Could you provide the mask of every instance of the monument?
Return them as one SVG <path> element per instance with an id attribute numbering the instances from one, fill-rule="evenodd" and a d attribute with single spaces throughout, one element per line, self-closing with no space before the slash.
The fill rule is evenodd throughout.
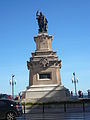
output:
<path id="1" fill-rule="evenodd" d="M 52 35 L 48 35 L 47 28 L 48 21 L 47 20 L 45 16 L 40 11 L 40 15 L 38 11 L 37 10 L 36 17 L 38 24 L 39 28 L 38 31 L 38 35 L 33 37 L 36 44 L 36 48 L 35 52 L 32 53 L 32 56 L 28 62 L 27 60 L 27 65 L 29 72 L 29 86 L 28 86 L 26 91 L 24 92 L 25 96 L 25 101 L 30 102 L 49 102 L 64 101 L 68 99 L 69 97 L 69 90 L 62 85 L 61 80 L 60 72 L 61 66 L 61 60 L 58 60 L 58 58 L 55 51 L 53 51 L 51 47 L 51 43 L 53 39 L 53 37 Z"/>

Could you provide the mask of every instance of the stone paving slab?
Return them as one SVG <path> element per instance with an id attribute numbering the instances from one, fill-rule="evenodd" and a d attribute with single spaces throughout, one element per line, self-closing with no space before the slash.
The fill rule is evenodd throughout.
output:
<path id="1" fill-rule="evenodd" d="M 55 113 L 51 114 L 53 113 L 46 114 L 48 113 L 40 114 L 26 114 L 21 117 L 17 118 L 17 120 L 90 120 L 90 112 L 86 112 L 88 113 Z"/>

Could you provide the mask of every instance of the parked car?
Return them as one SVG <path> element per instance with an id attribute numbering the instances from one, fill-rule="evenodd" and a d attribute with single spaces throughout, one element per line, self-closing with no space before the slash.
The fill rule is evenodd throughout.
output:
<path id="1" fill-rule="evenodd" d="M 0 94 L 0 99 L 13 99 L 11 95 L 4 94 Z"/>
<path id="2" fill-rule="evenodd" d="M 14 120 L 17 119 L 15 118 L 22 115 L 22 107 L 20 103 L 18 102 L 12 101 L 14 100 L 4 99 L 0 99 L 0 119 Z"/>

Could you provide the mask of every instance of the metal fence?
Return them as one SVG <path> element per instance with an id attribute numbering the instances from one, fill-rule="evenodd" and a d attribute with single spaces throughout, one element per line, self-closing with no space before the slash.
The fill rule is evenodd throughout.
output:
<path id="1" fill-rule="evenodd" d="M 72 102 L 68 101 L 70 102 L 66 102 L 54 103 L 45 103 L 39 104 L 27 105 L 23 104 L 23 113 L 54 113 L 69 112 L 90 112 L 90 102 L 86 101 L 80 101 Z"/>

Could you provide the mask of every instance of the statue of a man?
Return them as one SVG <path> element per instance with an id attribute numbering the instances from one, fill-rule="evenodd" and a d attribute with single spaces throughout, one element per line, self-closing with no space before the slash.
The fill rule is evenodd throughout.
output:
<path id="1" fill-rule="evenodd" d="M 47 24 L 48 22 L 44 15 L 43 15 L 41 11 L 39 16 L 38 14 L 38 10 L 36 13 L 36 17 L 38 18 L 36 18 L 38 22 L 39 28 L 39 33 L 43 32 L 47 32 Z"/>

